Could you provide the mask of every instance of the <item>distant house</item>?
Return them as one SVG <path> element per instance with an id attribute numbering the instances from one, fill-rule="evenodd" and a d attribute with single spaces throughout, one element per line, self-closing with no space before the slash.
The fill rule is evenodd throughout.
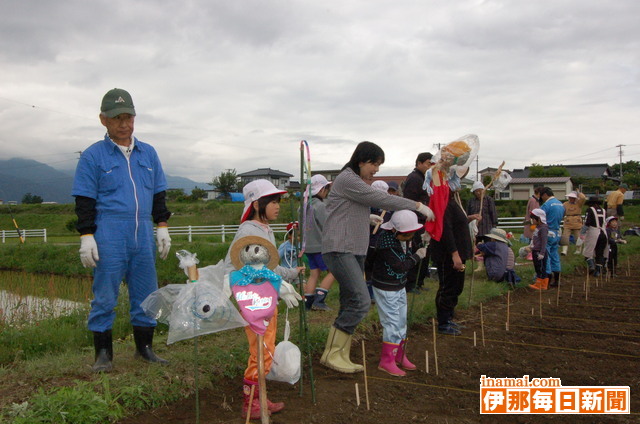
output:
<path id="1" fill-rule="evenodd" d="M 501 193 L 501 199 L 518 200 L 526 200 L 533 195 L 534 187 L 545 186 L 551 188 L 554 193 L 554 197 L 561 200 L 565 199 L 567 193 L 573 190 L 573 186 L 570 177 L 541 177 L 539 178 L 512 178 L 506 190 Z"/>
<path id="2" fill-rule="evenodd" d="M 483 181 L 485 177 L 489 176 L 487 177 L 493 178 L 493 177 L 497 171 L 497 168 L 488 167 L 478 171 L 479 181 Z M 512 171 L 503 168 L 503 172 L 504 171 L 508 173 L 513 177 Z"/>
<path id="3" fill-rule="evenodd" d="M 238 174 L 241 180 L 243 186 L 252 181 L 259 179 L 265 179 L 271 182 L 278 188 L 282 190 L 286 190 L 290 180 L 293 175 L 288 173 L 277 170 L 274 170 L 270 168 L 260 168 L 255 170 Z"/>

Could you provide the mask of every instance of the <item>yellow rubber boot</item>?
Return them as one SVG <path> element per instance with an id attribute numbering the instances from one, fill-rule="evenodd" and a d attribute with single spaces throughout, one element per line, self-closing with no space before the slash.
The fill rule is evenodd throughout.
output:
<path id="1" fill-rule="evenodd" d="M 364 369 L 362 365 L 352 363 L 349 358 L 351 342 L 352 336 L 332 326 L 329 333 L 325 349 L 320 361 L 321 364 L 336 371 L 344 373 L 353 373 L 360 372 Z"/>

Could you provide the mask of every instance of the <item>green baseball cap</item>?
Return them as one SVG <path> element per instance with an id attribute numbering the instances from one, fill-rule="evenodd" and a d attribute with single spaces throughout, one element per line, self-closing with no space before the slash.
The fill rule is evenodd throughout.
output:
<path id="1" fill-rule="evenodd" d="M 102 99 L 101 110 L 108 118 L 113 118 L 121 114 L 129 114 L 135 117 L 135 108 L 130 94 L 126 90 L 115 88 L 106 93 Z"/>

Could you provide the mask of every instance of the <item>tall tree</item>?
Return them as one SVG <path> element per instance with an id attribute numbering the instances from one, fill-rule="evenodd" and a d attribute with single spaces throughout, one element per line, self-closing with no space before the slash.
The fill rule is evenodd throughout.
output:
<path id="1" fill-rule="evenodd" d="M 43 202 L 43 198 L 37 195 L 32 195 L 31 193 L 27 193 L 23 196 L 22 200 L 22 204 L 39 204 Z"/>
<path id="2" fill-rule="evenodd" d="M 214 177 L 212 181 L 209 185 L 211 185 L 215 188 L 226 198 L 230 198 L 230 193 L 235 192 L 241 189 L 241 186 L 238 182 L 238 178 L 235 169 L 228 169 L 222 172 L 218 177 Z"/>

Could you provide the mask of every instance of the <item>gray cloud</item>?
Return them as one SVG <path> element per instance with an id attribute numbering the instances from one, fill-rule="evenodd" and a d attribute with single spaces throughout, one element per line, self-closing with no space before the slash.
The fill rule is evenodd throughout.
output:
<path id="1" fill-rule="evenodd" d="M 550 163 L 587 153 L 611 149 L 582 161 L 617 162 L 615 145 L 636 138 L 635 118 L 639 111 L 640 30 L 636 24 L 640 3 L 632 0 L 605 2 L 568 0 L 512 1 L 367 1 L 342 2 L 250 1 L 228 2 L 146 0 L 137 2 L 113 1 L 18 2 L 0 0 L 0 132 L 1 158 L 39 154 L 53 162 L 87 146 L 104 134 L 97 118 L 100 97 L 115 85 L 132 91 L 137 108 L 136 135 L 157 147 L 168 173 L 206 181 L 229 167 L 241 172 L 265 166 L 298 175 L 300 138 L 310 141 L 315 168 L 340 168 L 348 159 L 357 142 L 367 139 L 379 143 L 388 155 L 381 174 L 410 172 L 417 151 L 434 150 L 434 143 L 445 143 L 467 133 L 476 132 L 481 139 L 480 167 L 495 166 L 505 159 L 508 168 L 521 167 L 533 162 Z"/>

